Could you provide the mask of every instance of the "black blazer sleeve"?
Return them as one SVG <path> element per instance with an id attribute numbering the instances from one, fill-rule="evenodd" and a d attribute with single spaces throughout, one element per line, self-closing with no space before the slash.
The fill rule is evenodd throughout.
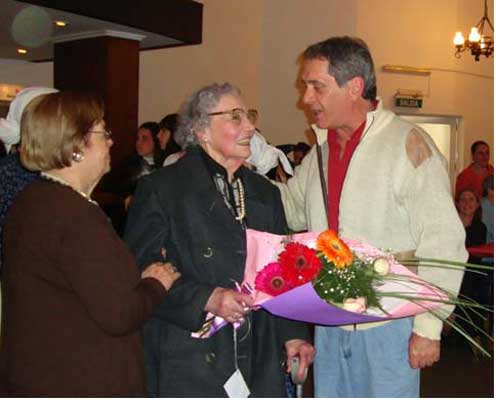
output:
<path id="1" fill-rule="evenodd" d="M 170 241 L 170 227 L 169 214 L 165 212 L 164 207 L 161 203 L 156 188 L 156 180 L 152 180 L 150 175 L 140 179 L 127 219 L 124 239 L 135 255 L 137 263 L 142 270 L 151 263 L 163 260 L 161 254 L 162 247 L 167 248 Z M 174 260 L 166 260 L 172 262 L 183 275 L 177 280 L 169 291 L 167 297 L 155 311 L 154 317 L 165 320 L 189 331 L 196 331 L 200 329 L 205 320 L 206 313 L 204 307 L 214 288 L 213 286 L 198 282 L 190 278 Z"/>

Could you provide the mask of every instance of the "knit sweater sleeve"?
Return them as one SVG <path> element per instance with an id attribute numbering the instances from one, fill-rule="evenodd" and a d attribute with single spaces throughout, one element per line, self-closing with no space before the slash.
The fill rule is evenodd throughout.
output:
<path id="1" fill-rule="evenodd" d="M 427 149 L 427 139 L 423 140 L 416 131 L 412 131 L 414 138 L 417 142 L 415 147 L 417 151 L 413 152 L 408 147 L 412 140 L 407 141 L 407 152 L 410 161 L 401 186 L 400 197 L 409 218 L 411 233 L 416 243 L 416 257 L 433 258 L 464 262 L 468 258 L 464 243 L 465 239 L 465 232 L 454 205 L 451 195 L 450 185 L 443 159 L 434 148 L 430 151 L 423 151 L 422 148 Z M 419 266 L 418 273 L 425 280 L 440 286 L 456 295 L 459 290 L 463 276 L 463 271 Z M 415 317 L 413 331 L 420 336 L 439 341 L 443 322 L 428 312 Z M 444 306 L 436 312 L 446 319 L 453 310 L 454 306 Z"/>

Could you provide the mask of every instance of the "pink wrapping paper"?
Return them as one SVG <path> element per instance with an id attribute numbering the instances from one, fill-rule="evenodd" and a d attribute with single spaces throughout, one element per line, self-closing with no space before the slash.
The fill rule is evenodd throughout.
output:
<path id="1" fill-rule="evenodd" d="M 316 293 L 310 282 L 280 295 L 273 297 L 257 290 L 253 292 L 255 303 L 275 315 L 291 319 L 322 325 L 338 325 L 371 322 L 399 318 L 416 315 L 441 306 L 439 301 L 412 301 L 394 298 L 381 298 L 381 304 L 388 314 L 376 309 L 369 309 L 363 314 L 349 312 L 325 302 Z M 316 237 L 320 234 L 312 232 L 292 235 L 291 237 L 279 235 L 248 229 L 246 233 L 247 237 L 247 255 L 244 282 L 254 288 L 257 272 L 261 270 L 269 263 L 275 261 L 288 240 L 304 244 L 311 248 L 315 248 Z M 399 292 L 409 295 L 437 300 L 446 300 L 447 296 L 441 291 L 433 287 L 403 266 L 394 261 L 391 266 L 391 272 L 410 277 L 411 282 L 398 282 L 388 281 L 377 288 L 377 292 Z M 346 244 L 356 253 L 364 254 L 370 257 L 388 257 L 385 253 L 370 245 L 355 240 L 343 239 Z"/>

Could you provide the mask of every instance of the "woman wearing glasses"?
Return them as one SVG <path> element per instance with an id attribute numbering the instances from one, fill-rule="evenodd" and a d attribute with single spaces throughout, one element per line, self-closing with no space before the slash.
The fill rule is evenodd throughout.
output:
<path id="1" fill-rule="evenodd" d="M 2 316 L 0 356 L 0 380 L 4 394 L 16 397 L 74 397 L 141 396 L 145 393 L 142 349 L 140 330 L 142 324 L 166 295 L 167 291 L 179 276 L 171 265 L 157 263 L 147 268 L 140 274 L 132 255 L 114 231 L 106 216 L 90 196 L 93 189 L 110 167 L 109 150 L 113 143 L 105 126 L 103 104 L 93 96 L 68 92 L 60 92 L 36 97 L 24 110 L 21 125 L 21 161 L 28 169 L 41 171 L 41 179 L 28 186 L 16 199 L 7 216 L 4 227 L 4 261 L 2 275 Z"/>
<path id="2" fill-rule="evenodd" d="M 128 217 L 125 238 L 142 266 L 163 256 L 178 266 L 182 276 L 145 327 L 145 360 L 149 395 L 163 397 L 224 397 L 228 395 L 239 397 L 241 392 L 232 391 L 229 387 L 247 387 L 253 397 L 284 397 L 285 362 L 295 356 L 300 356 L 301 372 L 313 360 L 313 348 L 307 341 L 306 327 L 299 323 L 274 317 L 262 310 L 248 312 L 253 300 L 249 295 L 235 290 L 235 283 L 243 280 L 246 253 L 245 228 L 282 234 L 286 232 L 286 222 L 278 191 L 267 180 L 242 166 L 250 154 L 250 140 L 254 133 L 254 127 L 248 118 L 246 108 L 238 89 L 227 83 L 208 86 L 193 94 L 181 110 L 179 131 L 188 145 L 186 155 L 174 164 L 142 179 L 139 184 Z M 198 338 L 199 333 L 209 315 L 221 316 L 229 324 L 208 337 Z M 233 333 L 233 323 L 243 324 Z"/>

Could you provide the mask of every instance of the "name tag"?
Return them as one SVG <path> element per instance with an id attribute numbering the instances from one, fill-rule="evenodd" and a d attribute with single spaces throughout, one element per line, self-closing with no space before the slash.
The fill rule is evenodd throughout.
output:
<path id="1" fill-rule="evenodd" d="M 224 388 L 229 398 L 246 398 L 250 395 L 250 391 L 239 369 L 236 369 L 232 376 L 228 379 L 224 385 Z"/>

